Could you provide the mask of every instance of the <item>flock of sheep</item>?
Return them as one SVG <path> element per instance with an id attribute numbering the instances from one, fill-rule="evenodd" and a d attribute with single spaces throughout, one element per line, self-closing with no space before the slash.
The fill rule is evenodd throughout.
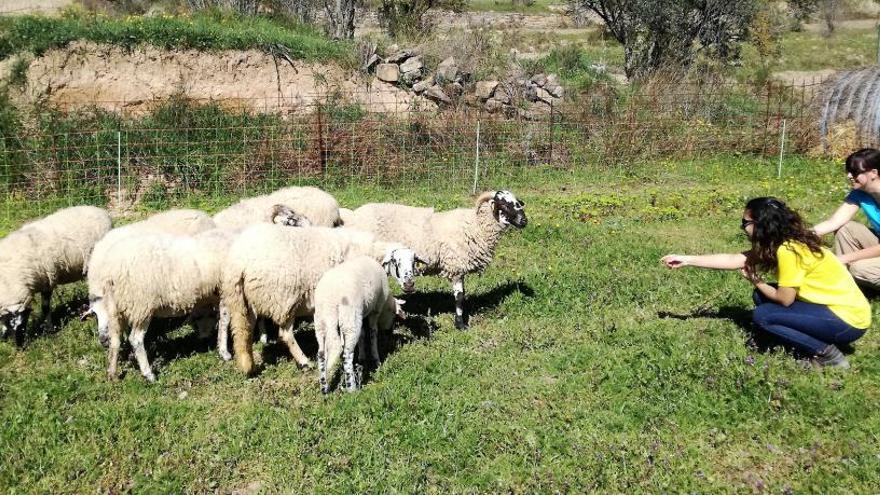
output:
<path id="1" fill-rule="evenodd" d="M 43 326 L 52 327 L 50 301 L 55 286 L 87 278 L 90 310 L 96 316 L 99 340 L 108 350 L 108 375 L 115 379 L 122 336 L 126 334 L 141 372 L 148 381 L 155 380 L 143 342 L 152 319 L 187 316 L 204 337 L 217 330 L 217 351 L 223 360 L 232 360 L 227 338 L 231 332 L 236 366 L 247 375 L 255 372 L 252 346 L 255 327 L 269 320 L 279 326 L 279 337 L 302 368 L 312 364 L 293 338 L 296 318 L 314 315 L 321 389 L 328 393 L 340 357 L 347 391 L 360 388 L 361 367 L 354 364 L 355 348 L 363 361 L 368 354 L 378 363 L 377 333 L 391 330 L 394 318 L 402 316 L 402 301 L 393 298 L 386 275 L 391 275 L 407 294 L 415 290 L 416 263 L 423 265 L 420 273 L 443 276 L 452 282 L 455 301 L 455 326 L 465 328 L 464 276 L 487 268 L 501 235 L 511 227 L 524 228 L 527 222 L 523 203 L 508 191 L 484 192 L 473 207 L 444 211 L 386 203 L 366 204 L 354 210 L 342 209 L 331 195 L 314 187 L 287 187 L 266 195 L 244 199 L 211 217 L 202 210 L 172 209 L 115 229 L 107 212 L 91 205 L 66 208 L 24 226 L 0 240 L 0 322 L 4 333 L 12 333 L 21 343 L 35 293 L 41 294 Z"/>

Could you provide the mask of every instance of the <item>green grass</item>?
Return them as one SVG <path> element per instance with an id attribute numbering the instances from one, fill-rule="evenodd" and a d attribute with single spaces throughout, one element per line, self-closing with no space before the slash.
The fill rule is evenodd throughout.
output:
<path id="1" fill-rule="evenodd" d="M 783 179 L 776 179 L 774 162 L 746 158 L 718 158 L 695 162 L 657 161 L 648 166 L 571 171 L 535 168 L 497 185 L 512 188 L 526 203 L 530 226 L 505 238 L 486 274 L 466 280 L 473 316 L 469 332 L 452 328 L 451 295 L 445 281 L 423 277 L 409 311 L 421 309 L 382 346 L 388 356 L 360 393 L 320 395 L 315 372 L 301 372 L 286 357 L 268 364 L 257 378 L 245 379 L 207 347 L 197 344 L 187 326 L 154 339 L 149 351 L 160 380 L 149 386 L 130 363 L 122 362 L 127 374 L 116 384 L 104 379 L 106 356 L 94 337 L 93 323 L 64 318 L 56 334 L 34 336 L 24 351 L 0 341 L 0 492 L 225 492 L 248 488 L 267 492 L 368 493 L 542 493 L 565 492 L 672 493 L 767 492 L 870 493 L 880 484 L 880 357 L 880 340 L 874 330 L 857 343 L 850 372 L 808 370 L 783 351 L 757 352 L 745 344 L 750 288 L 736 273 L 689 270 L 669 272 L 657 259 L 665 253 L 744 249 L 746 245 L 737 225 L 744 198 L 774 193 L 789 201 L 814 222 L 831 212 L 846 191 L 839 164 L 797 159 L 786 160 Z M 331 190 L 345 206 L 381 199 L 446 207 L 468 205 L 466 195 L 428 186 L 402 190 L 359 185 Z M 85 287 L 78 283 L 58 293 L 53 304 L 83 300 Z M 200 205 L 213 211 L 235 198 Z M 307 330 L 300 336 L 306 346 L 314 339 Z M 418 330 L 435 326 L 429 337 Z"/>
<path id="2" fill-rule="evenodd" d="M 877 57 L 877 33 L 876 29 L 861 30 L 857 29 L 838 29 L 831 37 L 826 37 L 819 33 L 808 32 L 794 33 L 787 33 L 782 40 L 781 56 L 776 70 L 799 70 L 846 69 L 865 66 L 876 63 Z"/>
<path id="3" fill-rule="evenodd" d="M 330 41 L 313 27 L 298 25 L 268 18 L 201 14 L 190 16 L 170 16 L 113 18 L 100 15 L 80 14 L 60 17 L 23 16 L 0 18 L 0 60 L 22 51 L 29 51 L 38 55 L 49 49 L 62 47 L 78 39 L 129 47 L 141 44 L 149 44 L 168 49 L 229 50 L 267 49 L 271 45 L 283 45 L 292 58 L 308 60 L 344 60 L 352 54 L 349 45 Z"/>

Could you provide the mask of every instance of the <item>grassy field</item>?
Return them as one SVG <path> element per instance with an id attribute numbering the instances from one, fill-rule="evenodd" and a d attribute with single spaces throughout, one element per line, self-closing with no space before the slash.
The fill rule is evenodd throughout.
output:
<path id="1" fill-rule="evenodd" d="M 123 361 L 124 377 L 115 384 L 105 379 L 106 355 L 94 337 L 93 322 L 74 318 L 86 294 L 82 283 L 58 292 L 54 301 L 60 325 L 52 335 L 33 335 L 23 351 L 0 341 L 0 492 L 240 493 L 431 493 L 670 492 L 871 493 L 880 485 L 880 357 L 880 340 L 872 331 L 856 345 L 850 372 L 811 369 L 779 349 L 764 351 L 749 345 L 749 285 L 735 273 L 665 270 L 657 260 L 665 253 L 742 249 L 747 245 L 738 228 L 743 199 L 772 193 L 788 200 L 814 222 L 831 211 L 846 190 L 839 164 L 795 159 L 785 162 L 783 179 L 776 179 L 774 163 L 745 157 L 692 162 L 656 162 L 649 166 L 572 172 L 537 169 L 506 184 L 526 202 L 530 225 L 503 240 L 494 263 L 483 276 L 467 279 L 472 318 L 470 331 L 456 331 L 451 324 L 452 297 L 446 282 L 422 277 L 417 294 L 405 297 L 412 316 L 381 344 L 384 361 L 359 393 L 320 395 L 315 371 L 301 372 L 277 345 L 258 346 L 264 365 L 258 377 L 247 379 L 219 360 L 210 344 L 198 342 L 188 327 L 159 332 L 148 348 L 159 383 L 147 385 L 132 363 Z M 333 190 L 344 206 L 380 199 L 450 207 L 469 203 L 465 193 L 355 188 Z M 315 350 L 314 337 L 306 327 L 298 336 L 307 352 Z"/>

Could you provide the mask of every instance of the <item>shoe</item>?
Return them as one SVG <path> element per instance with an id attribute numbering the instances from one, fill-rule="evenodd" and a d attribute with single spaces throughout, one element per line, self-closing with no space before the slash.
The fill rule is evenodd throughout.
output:
<path id="1" fill-rule="evenodd" d="M 835 367 L 843 369 L 848 369 L 850 366 L 846 358 L 836 346 L 830 343 L 827 347 L 815 356 L 814 361 L 821 366 L 826 367 Z"/>

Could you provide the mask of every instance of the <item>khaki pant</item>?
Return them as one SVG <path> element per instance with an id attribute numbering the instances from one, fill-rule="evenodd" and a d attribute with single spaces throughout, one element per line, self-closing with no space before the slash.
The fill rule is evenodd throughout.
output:
<path id="1" fill-rule="evenodd" d="M 880 244 L 880 239 L 862 223 L 850 221 L 837 231 L 834 238 L 834 253 L 839 256 Z M 869 286 L 875 289 L 880 289 L 880 256 L 856 261 L 848 265 L 849 270 L 855 280 L 861 285 Z"/>

